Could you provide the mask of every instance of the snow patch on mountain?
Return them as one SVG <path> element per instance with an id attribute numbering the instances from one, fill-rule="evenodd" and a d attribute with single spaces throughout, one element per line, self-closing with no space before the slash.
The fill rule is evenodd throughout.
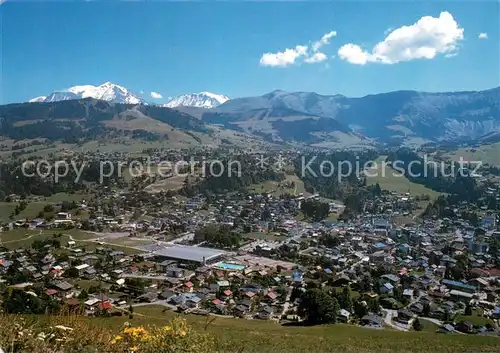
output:
<path id="1" fill-rule="evenodd" d="M 145 100 L 138 95 L 133 93 L 126 88 L 109 82 L 103 84 L 98 86 L 88 85 L 80 85 L 71 87 L 63 91 L 56 91 L 45 97 L 43 96 L 32 99 L 30 102 L 50 102 L 75 99 L 92 98 L 116 103 L 133 104 L 147 104 Z"/>
<path id="2" fill-rule="evenodd" d="M 30 103 L 37 102 L 44 102 L 47 97 L 45 96 L 40 96 L 29 100 Z"/>
<path id="3" fill-rule="evenodd" d="M 174 97 L 167 103 L 162 106 L 172 108 L 182 106 L 192 107 L 207 108 L 209 109 L 217 107 L 222 104 L 228 101 L 230 98 L 224 95 L 216 94 L 209 92 L 201 92 L 199 93 L 185 94 Z"/>

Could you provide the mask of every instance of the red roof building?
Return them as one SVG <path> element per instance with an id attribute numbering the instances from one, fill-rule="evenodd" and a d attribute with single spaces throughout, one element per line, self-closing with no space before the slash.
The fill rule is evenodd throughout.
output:
<path id="1" fill-rule="evenodd" d="M 75 306 L 80 305 L 80 303 L 76 298 L 72 298 L 65 301 L 65 303 L 66 305 L 71 306 Z"/>
<path id="2" fill-rule="evenodd" d="M 277 298 L 277 294 L 273 292 L 270 292 L 266 295 L 273 300 L 275 300 Z"/>
<path id="3" fill-rule="evenodd" d="M 112 304 L 109 302 L 102 302 L 104 303 L 100 303 L 96 306 L 101 310 L 108 310 L 112 308 Z"/>

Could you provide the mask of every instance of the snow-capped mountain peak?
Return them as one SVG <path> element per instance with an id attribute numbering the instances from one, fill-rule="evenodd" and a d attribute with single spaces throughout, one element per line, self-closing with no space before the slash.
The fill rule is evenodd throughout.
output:
<path id="1" fill-rule="evenodd" d="M 224 95 L 217 94 L 209 92 L 198 92 L 200 93 L 185 94 L 177 96 L 169 100 L 170 101 L 162 106 L 172 108 L 182 106 L 195 107 L 212 109 L 224 103 L 230 99 L 230 98 Z"/>
<path id="2" fill-rule="evenodd" d="M 139 96 L 131 92 L 124 87 L 106 81 L 104 84 L 98 86 L 88 85 L 80 85 L 74 86 L 62 91 L 56 91 L 45 97 L 43 96 L 32 99 L 30 102 L 49 102 L 74 99 L 91 98 L 108 101 L 116 103 L 135 104 L 146 104 L 145 100 Z"/>
<path id="3" fill-rule="evenodd" d="M 45 96 L 40 96 L 29 100 L 30 103 L 37 102 L 44 102 L 47 97 Z"/>

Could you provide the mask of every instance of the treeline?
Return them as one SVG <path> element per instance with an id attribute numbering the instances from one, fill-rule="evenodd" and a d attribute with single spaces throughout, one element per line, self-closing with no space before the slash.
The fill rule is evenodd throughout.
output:
<path id="1" fill-rule="evenodd" d="M 199 182 L 187 183 L 178 193 L 190 197 L 200 194 L 206 195 L 211 195 L 244 190 L 253 184 L 257 184 L 266 181 L 281 181 L 285 179 L 284 175 L 275 171 L 270 168 L 262 168 L 256 167 L 254 159 L 250 156 L 243 155 L 231 160 L 227 159 L 213 164 L 209 162 L 205 163 L 203 172 L 206 177 Z"/>
<path id="2" fill-rule="evenodd" d="M 237 249 L 239 246 L 242 239 L 241 234 L 234 231 L 227 225 L 213 224 L 209 224 L 197 230 L 194 237 L 197 243 L 204 242 L 208 245 L 225 249 Z"/>
<path id="3" fill-rule="evenodd" d="M 412 182 L 423 185 L 433 190 L 444 193 L 460 195 L 462 200 L 473 200 L 478 198 L 479 193 L 476 187 L 476 181 L 465 168 L 461 170 L 459 165 L 454 163 L 446 164 L 441 161 L 439 165 L 433 161 L 427 161 L 409 149 L 400 149 L 389 154 L 386 160 L 389 163 L 396 173 L 401 173 Z"/>
<path id="4" fill-rule="evenodd" d="M 314 221 L 320 221 L 327 217 L 328 217 L 330 208 L 328 203 L 321 202 L 317 200 L 307 200 L 302 202 L 300 208 L 304 215 Z"/>
<path id="5" fill-rule="evenodd" d="M 97 160 L 84 162 L 83 161 L 67 160 L 68 165 L 67 174 L 63 175 L 65 172 L 64 166 L 59 166 L 59 177 L 56 181 L 54 174 L 54 169 L 47 177 L 39 174 L 35 165 L 26 165 L 25 169 L 22 168 L 22 162 L 11 162 L 0 165 L 0 201 L 6 200 L 10 194 L 14 194 L 24 198 L 31 195 L 48 197 L 54 194 L 63 192 L 72 193 L 86 188 L 86 183 L 99 183 L 101 180 L 101 171 L 100 161 Z M 103 165 L 102 180 L 103 185 L 124 185 L 125 183 L 118 173 L 118 161 L 113 166 L 106 164 Z M 42 174 L 48 173 L 48 169 L 39 168 Z M 79 178 L 76 170 L 82 171 Z M 70 164 L 74 162 L 74 167 Z"/>
<path id="6" fill-rule="evenodd" d="M 500 202 L 496 200 L 496 195 L 486 195 L 481 192 L 482 188 L 478 188 L 477 194 L 479 193 L 476 198 L 471 200 L 469 197 L 465 198 L 460 194 L 455 194 L 444 196 L 440 196 L 434 201 L 429 204 L 423 212 L 422 216 L 427 217 L 449 218 L 451 219 L 458 216 L 463 219 L 468 221 L 473 226 L 479 226 L 479 217 L 475 211 L 485 207 L 488 212 L 497 212 L 500 208 Z M 466 203 L 467 207 L 456 213 L 454 209 L 459 209 L 464 202 Z"/>
<path id="7" fill-rule="evenodd" d="M 318 193 L 324 197 L 333 199 L 344 200 L 355 189 L 364 185 L 364 180 L 363 169 L 366 164 L 378 157 L 375 151 L 354 152 L 346 151 L 334 152 L 314 154 L 312 153 L 297 158 L 294 162 L 295 173 L 303 180 L 306 191 L 313 193 Z"/>

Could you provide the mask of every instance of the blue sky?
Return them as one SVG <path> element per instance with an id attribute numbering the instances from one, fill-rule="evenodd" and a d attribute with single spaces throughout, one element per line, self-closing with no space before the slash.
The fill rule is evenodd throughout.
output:
<path id="1" fill-rule="evenodd" d="M 500 86 L 500 33 L 499 29 L 500 1 L 413 2 L 396 1 L 304 2 L 176 2 L 172 3 L 158 2 L 19 2 L 6 0 L 0 6 L 2 21 L 2 79 L 0 103 L 18 102 L 76 85 L 89 84 L 97 85 L 109 81 L 143 93 L 145 98 L 152 101 L 151 92 L 158 92 L 163 98 L 154 101 L 166 103 L 167 97 L 190 92 L 209 91 L 234 97 L 260 95 L 276 89 L 356 96 L 405 89 L 432 91 L 479 90 Z"/>

